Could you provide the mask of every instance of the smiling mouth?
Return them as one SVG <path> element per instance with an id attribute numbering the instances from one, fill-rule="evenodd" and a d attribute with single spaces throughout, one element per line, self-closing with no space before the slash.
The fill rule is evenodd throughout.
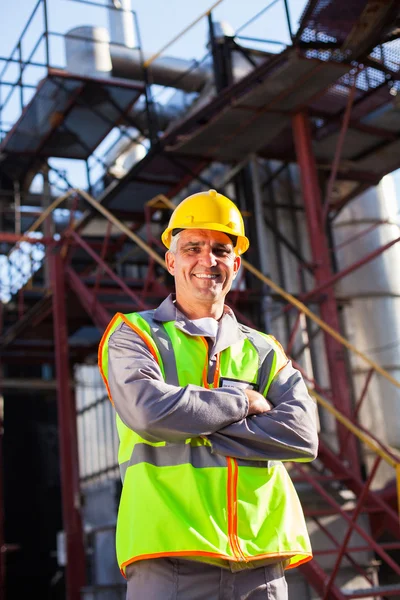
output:
<path id="1" fill-rule="evenodd" d="M 214 280 L 218 278 L 219 276 L 219 274 L 205 274 L 195 273 L 193 274 L 196 278 L 206 280 Z"/>

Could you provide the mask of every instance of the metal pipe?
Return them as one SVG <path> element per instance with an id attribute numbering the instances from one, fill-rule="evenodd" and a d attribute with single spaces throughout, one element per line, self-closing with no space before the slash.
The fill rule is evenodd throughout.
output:
<path id="1" fill-rule="evenodd" d="M 15 225 L 15 234 L 19 236 L 21 235 L 21 202 L 20 185 L 19 181 L 14 181 L 14 203 Z"/>
<path id="2" fill-rule="evenodd" d="M 79 459 L 77 443 L 76 420 L 76 409 L 70 383 L 67 315 L 66 310 L 65 281 L 64 264 L 59 254 L 52 254 L 49 258 L 51 273 L 51 281 L 53 293 L 53 315 L 57 388 L 57 396 L 61 469 L 62 504 L 63 522 L 66 539 L 67 562 L 66 569 L 67 600 L 80 600 L 82 587 L 85 583 L 85 557 L 80 498 L 79 467 Z"/>
<path id="3" fill-rule="evenodd" d="M 155 59 L 150 61 L 149 55 L 137 49 L 126 48 L 110 44 L 110 55 L 112 67 L 112 73 L 114 77 L 123 78 L 140 81 L 144 79 L 143 72 L 144 68 L 148 74 L 149 82 L 169 87 L 176 87 L 186 92 L 199 92 L 205 84 L 211 77 L 211 69 L 204 66 L 199 66 L 197 61 L 177 58 L 167 56 Z"/>
<path id="4" fill-rule="evenodd" d="M 46 65 L 48 69 L 50 66 L 50 59 L 49 38 L 48 17 L 48 13 L 47 0 L 43 0 L 43 14 L 44 24 L 45 32 L 44 30 L 45 43 L 45 47 Z"/>
<path id="5" fill-rule="evenodd" d="M 358 72 L 354 76 L 354 80 L 349 95 L 336 147 L 330 175 L 328 182 L 325 200 L 323 210 L 322 224 L 324 224 L 329 214 L 329 205 L 338 169 L 346 134 L 348 129 L 355 95 Z"/>
<path id="6" fill-rule="evenodd" d="M 110 36 L 110 41 L 119 43 L 129 48 L 134 48 L 136 45 L 133 17 L 131 5 L 131 0 L 119 0 L 119 5 L 117 8 L 113 0 L 108 0 L 108 4 L 107 8 L 114 8 L 114 10 L 108 10 L 108 16 Z"/>

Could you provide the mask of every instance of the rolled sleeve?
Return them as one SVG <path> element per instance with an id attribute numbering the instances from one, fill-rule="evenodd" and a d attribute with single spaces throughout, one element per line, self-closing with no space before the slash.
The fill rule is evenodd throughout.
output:
<path id="1" fill-rule="evenodd" d="M 160 367 L 143 340 L 123 322 L 110 336 L 108 348 L 108 375 L 110 392 L 116 410 L 122 421 L 130 428 L 149 441 L 179 442 L 191 437 L 209 435 L 228 426 L 233 422 L 242 420 L 248 412 L 248 401 L 244 392 L 238 389 L 208 389 L 193 385 L 181 387 L 168 384 L 164 381 Z"/>

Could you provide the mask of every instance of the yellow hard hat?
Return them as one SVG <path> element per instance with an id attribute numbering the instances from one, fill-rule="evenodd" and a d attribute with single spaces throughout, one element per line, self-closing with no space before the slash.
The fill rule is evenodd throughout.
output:
<path id="1" fill-rule="evenodd" d="M 176 207 L 171 216 L 168 226 L 162 234 L 161 239 L 165 246 L 169 249 L 173 230 L 180 229 L 202 229 L 218 231 L 225 233 L 229 236 L 237 237 L 235 248 L 236 253 L 240 255 L 248 249 L 249 245 L 249 241 L 245 234 L 243 219 L 238 207 L 229 199 L 215 190 L 211 190 L 194 194 L 186 198 Z"/>

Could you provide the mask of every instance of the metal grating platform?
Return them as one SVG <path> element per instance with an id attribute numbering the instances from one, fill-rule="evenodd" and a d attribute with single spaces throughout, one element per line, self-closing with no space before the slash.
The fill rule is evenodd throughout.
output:
<path id="1" fill-rule="evenodd" d="M 196 131 L 186 133 L 187 126 L 183 125 L 178 130 L 173 141 L 167 145 L 166 149 L 171 152 L 178 152 L 185 155 L 195 155 L 222 161 L 238 161 L 251 152 L 261 151 L 282 131 L 290 125 L 291 113 L 304 107 L 349 70 L 350 66 L 301 58 L 291 49 L 280 55 L 278 64 L 274 61 L 269 65 L 256 69 L 258 77 L 254 78 L 254 73 L 251 74 L 251 88 L 235 97 L 234 85 L 231 99 L 227 98 L 226 105 L 215 114 L 211 114 L 207 123 L 198 127 Z M 243 87 L 242 80 L 239 87 Z"/>

